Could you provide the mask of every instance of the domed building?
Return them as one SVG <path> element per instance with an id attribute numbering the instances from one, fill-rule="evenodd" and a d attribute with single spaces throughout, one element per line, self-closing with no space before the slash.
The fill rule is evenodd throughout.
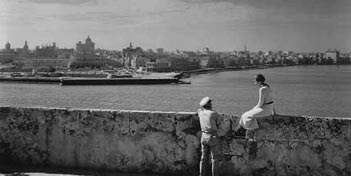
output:
<path id="1" fill-rule="evenodd" d="M 104 65 L 103 59 L 100 59 L 102 58 L 96 56 L 95 51 L 95 44 L 91 39 L 89 35 L 88 36 L 85 41 L 85 43 L 82 43 L 80 40 L 76 45 L 76 50 L 73 61 L 72 60 L 71 66 L 82 67 L 100 67 Z"/>
<path id="2" fill-rule="evenodd" d="M 5 45 L 5 49 L 2 49 L 0 52 L 0 63 L 9 63 L 14 61 L 15 56 L 15 52 L 12 48 L 11 50 L 11 46 L 9 42 L 8 41 Z"/>

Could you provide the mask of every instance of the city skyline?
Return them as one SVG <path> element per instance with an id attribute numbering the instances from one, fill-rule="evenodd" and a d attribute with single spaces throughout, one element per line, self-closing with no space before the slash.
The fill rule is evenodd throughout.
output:
<path id="1" fill-rule="evenodd" d="M 313 0 L 307 1 L 299 0 L 291 1 L 269 0 L 264 1 L 244 0 L 155 0 L 144 1 L 132 0 L 128 1 L 120 0 L 62 0 L 58 2 L 51 0 L 16 0 L 10 1 L 0 0 L 0 46 L 5 46 L 8 40 L 13 48 L 23 47 L 26 39 L 31 50 L 43 44 L 55 42 L 60 48 L 75 48 L 76 42 L 85 40 L 88 34 L 96 44 L 96 48 L 119 50 L 128 46 L 130 42 L 145 49 L 165 48 L 165 50 L 199 50 L 206 47 L 216 51 L 227 51 L 239 49 L 243 49 L 245 44 L 250 51 L 267 50 L 289 50 L 301 52 L 320 52 L 329 49 L 337 49 L 343 52 L 351 52 L 351 2 L 347 0 L 337 0 L 333 2 L 326 0 Z"/>

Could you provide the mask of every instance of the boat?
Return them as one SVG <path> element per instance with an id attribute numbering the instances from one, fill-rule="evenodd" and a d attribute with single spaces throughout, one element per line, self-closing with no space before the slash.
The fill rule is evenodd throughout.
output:
<path id="1" fill-rule="evenodd" d="M 160 84 L 184 84 L 185 82 L 175 78 L 60 78 L 59 80 L 59 84 L 63 86 L 66 85 L 141 85 Z"/>
<path id="2" fill-rule="evenodd" d="M 29 76 L 22 77 L 0 76 L 0 82 L 10 82 L 33 83 L 53 83 L 61 85 L 141 85 L 164 84 L 190 84 L 190 81 L 185 81 L 177 78 L 171 77 L 166 78 L 158 77 L 159 78 L 151 77 L 118 77 L 116 78 L 112 77 L 108 78 L 76 77 L 27 77 Z"/>
<path id="3" fill-rule="evenodd" d="M 48 77 L 0 77 L 0 81 L 3 82 L 15 82 L 32 83 L 59 83 L 59 79 L 58 78 Z"/>

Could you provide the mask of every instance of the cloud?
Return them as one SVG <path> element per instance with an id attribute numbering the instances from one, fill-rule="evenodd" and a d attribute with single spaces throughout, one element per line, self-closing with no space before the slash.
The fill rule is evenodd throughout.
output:
<path id="1" fill-rule="evenodd" d="M 293 25 L 294 27 L 301 26 L 308 26 L 312 25 L 321 26 L 327 26 L 325 25 L 344 27 L 351 23 L 351 0 L 336 0 L 332 1 L 328 0 L 178 0 L 189 5 L 206 6 L 220 4 L 225 4 L 228 8 L 233 7 L 241 7 L 244 9 L 250 9 L 249 16 L 246 17 L 246 21 L 252 26 L 267 25 L 273 26 L 288 25 Z M 232 11 L 233 15 L 241 15 L 235 11 Z M 243 12 L 240 14 L 248 14 Z"/>
<path id="2" fill-rule="evenodd" d="M 28 0 L 29 2 L 43 4 L 61 4 L 74 5 L 78 5 L 87 3 L 96 2 L 96 0 Z"/>
<path id="3" fill-rule="evenodd" d="M 170 16 L 176 16 L 188 10 L 188 7 L 182 4 L 180 5 L 171 1 L 159 0 L 151 0 L 146 3 L 145 2 L 133 5 L 132 2 L 127 1 L 123 1 L 101 0 L 96 4 L 92 5 L 88 5 L 81 9 L 80 6 L 70 6 L 63 8 L 53 8 L 52 5 L 46 5 L 46 7 L 52 9 L 50 10 L 41 11 L 42 14 L 53 19 L 63 22 L 70 23 L 79 24 L 104 25 L 109 25 L 107 27 L 119 27 L 147 25 L 159 24 L 164 22 L 168 20 Z M 133 2 L 138 2 L 134 0 Z"/>
<path id="4" fill-rule="evenodd" d="M 179 0 L 186 3 L 194 3 L 198 4 L 211 3 L 230 3 L 234 5 L 255 7 L 254 8 L 280 12 L 287 13 L 302 13 L 306 14 L 331 15 L 336 15 L 342 13 L 346 13 L 350 14 L 351 6 L 350 0 L 336 0 L 332 1 L 328 0 Z"/>

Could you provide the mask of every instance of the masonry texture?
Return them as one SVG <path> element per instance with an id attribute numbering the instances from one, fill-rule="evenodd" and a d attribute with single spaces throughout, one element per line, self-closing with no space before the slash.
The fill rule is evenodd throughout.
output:
<path id="1" fill-rule="evenodd" d="M 79 168 L 128 172 L 170 174 L 179 175 L 197 175 L 200 155 L 200 138 L 201 134 L 197 114 L 190 112 L 159 112 L 77 109 L 37 108 L 0 107 L 0 157 L 7 157 L 19 164 L 65 168 Z M 243 175 L 247 174 L 260 175 L 351 175 L 351 119 L 343 118 L 303 117 L 279 116 L 271 117 L 260 120 L 260 128 L 257 133 L 257 154 L 255 159 L 249 159 L 248 144 L 246 140 L 239 137 L 233 131 L 237 124 L 238 116 L 220 115 L 222 120 L 220 134 L 223 156 L 221 162 L 221 170 L 223 175 Z"/>

